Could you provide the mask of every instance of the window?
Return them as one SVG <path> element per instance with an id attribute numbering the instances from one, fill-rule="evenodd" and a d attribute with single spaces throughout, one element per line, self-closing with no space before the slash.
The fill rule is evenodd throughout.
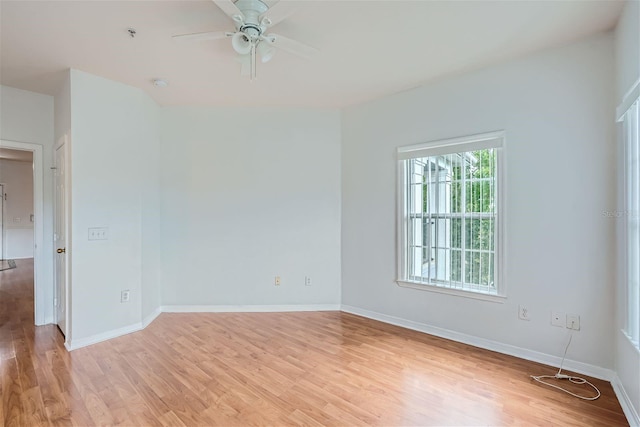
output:
<path id="1" fill-rule="evenodd" d="M 640 347 L 640 223 L 640 138 L 639 131 L 640 113 L 639 100 L 637 99 L 630 107 L 622 117 L 623 125 L 623 135 L 625 147 L 625 211 L 626 233 L 627 239 L 626 243 L 627 313 L 626 332 L 634 344 Z"/>
<path id="2" fill-rule="evenodd" d="M 502 206 L 502 164 L 504 135 L 501 131 L 493 133 L 398 148 L 399 180 L 398 284 L 402 285 L 452 293 L 469 292 L 485 295 L 504 296 L 504 288 L 500 280 Z"/>

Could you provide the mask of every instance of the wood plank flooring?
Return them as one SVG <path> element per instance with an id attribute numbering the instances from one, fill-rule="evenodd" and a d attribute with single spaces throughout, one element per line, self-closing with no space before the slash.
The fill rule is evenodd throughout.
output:
<path id="1" fill-rule="evenodd" d="M 55 326 L 33 327 L 32 262 L 20 260 L 17 269 L 0 272 L 0 418 L 6 426 L 70 425 L 199 426 L 302 425 L 306 426 L 495 425 L 567 425 L 622 426 L 628 424 L 608 382 L 591 379 L 603 393 L 597 401 L 583 401 L 533 382 L 528 375 L 556 373 L 553 368 L 339 312 L 287 313 L 163 314 L 143 331 L 68 353 L 63 346 L 63 338 Z"/>

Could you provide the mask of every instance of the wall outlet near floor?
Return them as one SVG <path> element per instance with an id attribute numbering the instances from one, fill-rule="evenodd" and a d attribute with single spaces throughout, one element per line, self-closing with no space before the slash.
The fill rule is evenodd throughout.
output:
<path id="1" fill-rule="evenodd" d="M 276 286 L 280 286 L 281 282 L 281 280 L 280 276 L 275 276 L 274 281 L 274 285 Z"/>
<path id="2" fill-rule="evenodd" d="M 311 286 L 312 283 L 311 278 L 312 277 L 306 276 L 305 277 L 305 286 Z"/>
<path id="3" fill-rule="evenodd" d="M 568 314 L 566 316 L 566 328 L 574 330 L 580 330 L 580 315 Z"/>
<path id="4" fill-rule="evenodd" d="M 529 321 L 530 319 L 530 313 L 527 307 L 520 305 L 519 304 L 518 315 L 519 319 Z"/>
<path id="5" fill-rule="evenodd" d="M 566 323 L 566 317 L 565 313 L 561 312 L 553 311 L 551 313 L 551 325 L 559 327 L 565 327 Z"/>
<path id="6" fill-rule="evenodd" d="M 130 300 L 130 290 L 122 290 L 121 293 L 121 303 L 129 302 Z"/>

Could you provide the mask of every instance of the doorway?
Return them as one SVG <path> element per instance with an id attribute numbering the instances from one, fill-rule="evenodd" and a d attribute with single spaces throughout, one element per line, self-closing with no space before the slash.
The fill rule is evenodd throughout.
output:
<path id="1" fill-rule="evenodd" d="M 2 232 L 0 258 L 5 260 L 30 259 L 34 258 L 33 213 L 33 152 L 2 149 L 0 153 L 0 200 L 0 207 L 2 211 L 0 218 L 0 228 Z"/>
<path id="2" fill-rule="evenodd" d="M 34 304 L 34 325 L 43 325 L 47 323 L 51 323 L 52 309 L 51 298 L 47 303 L 47 294 L 52 294 L 53 288 L 48 293 L 46 287 L 52 287 L 52 280 L 46 280 L 45 273 L 44 244 L 44 201 L 43 196 L 44 192 L 43 147 L 37 144 L 5 140 L 0 140 L 0 152 L 3 157 L 10 156 L 20 156 L 24 159 L 26 155 L 30 156 L 33 196 L 32 212 L 11 217 L 12 225 L 16 231 L 16 236 L 28 229 L 32 236 L 32 249 L 34 276 L 33 282 Z M 3 256 L 7 257 L 12 254 L 7 252 L 7 234 L 9 217 L 7 209 L 9 194 L 4 201 L 3 229 L 4 233 L 3 243 L 4 249 Z M 4 181 L 4 192 L 8 194 L 10 190 Z"/>

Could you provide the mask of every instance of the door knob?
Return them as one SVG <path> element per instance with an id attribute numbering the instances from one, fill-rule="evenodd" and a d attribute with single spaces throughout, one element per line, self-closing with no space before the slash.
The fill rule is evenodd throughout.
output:
<path id="1" fill-rule="evenodd" d="M 66 253 L 66 248 L 58 248 L 57 251 L 58 254 L 65 253 Z"/>

